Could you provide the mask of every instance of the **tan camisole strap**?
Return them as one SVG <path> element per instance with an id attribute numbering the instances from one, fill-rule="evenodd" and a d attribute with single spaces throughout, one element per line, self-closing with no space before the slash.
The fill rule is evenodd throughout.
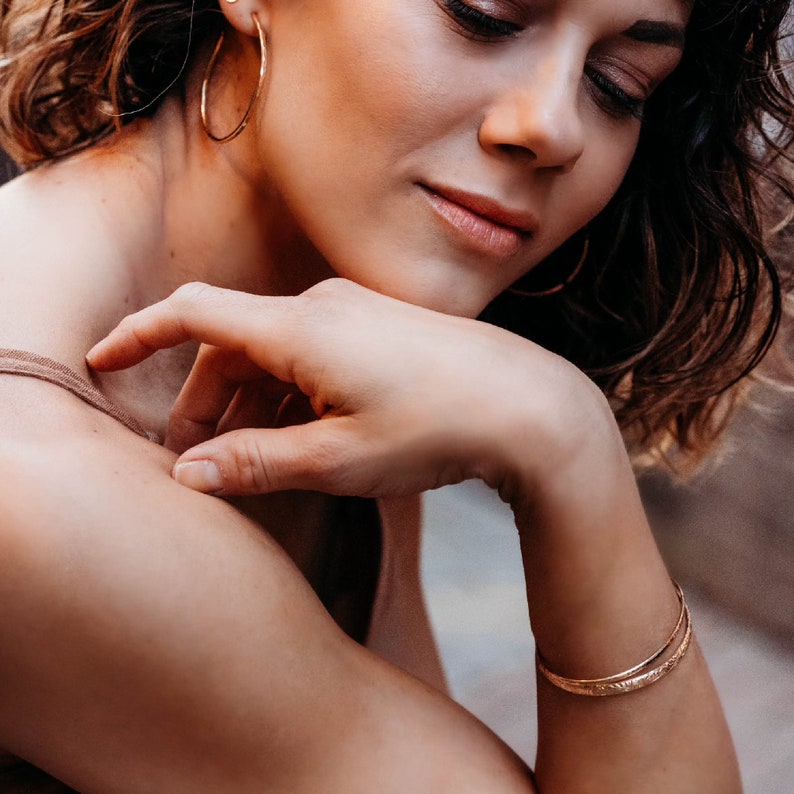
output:
<path id="1" fill-rule="evenodd" d="M 0 348 L 0 374 L 10 374 L 30 377 L 45 381 L 65 389 L 81 399 L 88 404 L 115 419 L 134 432 L 156 443 L 160 442 L 158 435 L 148 431 L 131 415 L 113 403 L 91 383 L 69 367 L 55 360 L 27 351 Z"/>

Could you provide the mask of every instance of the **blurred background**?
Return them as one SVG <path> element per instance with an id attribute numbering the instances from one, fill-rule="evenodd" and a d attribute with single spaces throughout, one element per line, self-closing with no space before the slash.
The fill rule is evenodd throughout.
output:
<path id="1" fill-rule="evenodd" d="M 684 585 L 697 632 L 722 698 L 737 747 L 747 794 L 794 794 L 794 391 L 792 329 L 790 323 L 764 367 L 766 377 L 779 383 L 759 383 L 734 418 L 722 448 L 695 477 L 682 485 L 661 471 L 641 476 L 640 484 L 654 531 L 674 577 Z M 423 572 L 430 610 L 454 696 L 532 763 L 536 738 L 534 719 L 534 662 L 518 543 L 511 515 L 495 494 L 477 481 L 429 493 L 425 499 L 427 530 L 423 551 Z M 0 184 L 14 174 L 13 163 L 0 150 Z M 781 261 L 792 259 L 792 239 L 783 235 L 780 244 Z"/>

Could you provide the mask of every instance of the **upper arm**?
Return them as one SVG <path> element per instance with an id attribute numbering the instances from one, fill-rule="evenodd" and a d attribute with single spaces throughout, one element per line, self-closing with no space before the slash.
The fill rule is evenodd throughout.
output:
<path id="1" fill-rule="evenodd" d="M 3 448 L 0 495 L 6 508 L 0 521 L 0 743 L 84 792 L 201 791 L 531 791 L 525 768 L 487 729 L 439 694 L 347 639 L 326 613 L 298 571 L 274 541 L 220 500 L 187 491 L 170 480 L 166 454 L 116 428 L 108 436 L 74 437 L 44 450 L 35 444 Z"/>

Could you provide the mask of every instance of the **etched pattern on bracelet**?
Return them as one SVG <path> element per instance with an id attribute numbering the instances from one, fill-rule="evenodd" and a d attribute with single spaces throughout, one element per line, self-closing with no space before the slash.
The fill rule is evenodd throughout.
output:
<path id="1" fill-rule="evenodd" d="M 553 673 L 547 666 L 539 652 L 536 652 L 536 663 L 539 670 L 545 678 L 557 687 L 573 694 L 589 696 L 606 696 L 629 693 L 646 687 L 665 677 L 677 666 L 684 657 L 691 643 L 692 631 L 691 615 L 684 599 L 683 594 L 678 584 L 674 582 L 681 604 L 681 611 L 673 633 L 663 647 L 646 660 L 628 670 L 605 678 L 589 679 L 572 679 Z M 676 638 L 682 625 L 686 626 L 680 643 L 672 655 L 666 661 L 651 669 L 640 673 L 663 654 Z"/>

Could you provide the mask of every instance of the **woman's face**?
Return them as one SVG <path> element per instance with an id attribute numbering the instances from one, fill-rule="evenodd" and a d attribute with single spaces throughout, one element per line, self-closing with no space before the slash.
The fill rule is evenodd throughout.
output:
<path id="1" fill-rule="evenodd" d="M 327 0 L 262 0 L 261 17 L 269 39 L 269 77 L 257 126 L 257 155 L 274 187 L 312 243 L 339 275 L 399 298 L 447 312 L 471 316 L 593 218 L 615 193 L 633 156 L 640 131 L 643 101 L 679 62 L 689 5 L 683 0 Z"/>

